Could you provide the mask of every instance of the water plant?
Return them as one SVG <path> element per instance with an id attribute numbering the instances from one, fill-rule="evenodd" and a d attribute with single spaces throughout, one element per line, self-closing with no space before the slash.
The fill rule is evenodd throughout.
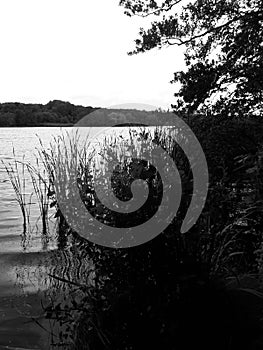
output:
<path id="1" fill-rule="evenodd" d="M 64 313 L 62 317 L 62 323 L 70 325 L 70 330 L 61 334 L 61 338 L 70 349 L 140 349 L 149 345 L 169 349 L 178 345 L 183 349 L 191 345 L 186 333 L 192 331 L 196 335 L 195 342 L 206 348 L 217 347 L 221 348 L 238 349 L 243 344 L 249 344 L 262 331 L 258 315 L 255 313 L 252 320 L 237 312 L 242 305 L 249 309 L 250 295 L 254 295 L 253 303 L 260 303 L 261 294 L 252 288 L 245 288 L 242 281 L 244 274 L 256 275 L 259 270 L 257 256 L 262 236 L 260 209 L 262 183 L 259 178 L 262 168 L 260 154 L 256 155 L 261 141 L 256 135 L 256 130 L 240 122 L 227 122 L 229 134 L 223 134 L 211 120 L 198 120 L 194 126 L 208 157 L 211 174 L 210 190 L 207 204 L 201 217 L 193 229 L 184 236 L 180 234 L 178 221 L 172 222 L 162 235 L 142 246 L 127 250 L 117 249 L 113 250 L 97 246 L 87 241 L 68 227 L 61 212 L 59 218 L 64 223 L 63 228 L 71 238 L 70 249 L 78 247 L 79 257 L 85 255 L 91 259 L 95 270 L 80 274 L 85 280 L 92 274 L 93 283 L 80 284 L 77 277 L 70 274 L 65 278 L 57 271 L 52 277 L 70 285 L 74 285 L 83 293 L 68 303 L 66 310 L 84 310 L 74 317 L 74 321 Z M 92 172 L 89 165 L 93 162 L 84 162 L 78 173 L 78 181 L 81 197 L 87 208 L 94 211 L 98 219 L 114 224 L 118 224 L 118 217 L 107 211 L 99 212 L 97 199 L 93 187 L 93 176 L 102 176 L 103 181 L 103 174 Z M 183 216 L 191 195 L 191 170 L 186 158 L 174 144 L 170 143 L 167 148 L 179 166 L 185 198 L 180 208 L 177 221 Z M 113 183 L 116 187 L 116 193 L 124 200 L 129 197 L 128 179 L 133 177 L 133 168 L 129 162 L 124 163 L 114 174 Z M 121 140 L 105 139 L 101 147 L 101 153 L 104 160 L 111 160 L 121 154 Z M 170 139 L 163 131 L 154 135 L 155 142 L 161 142 L 164 148 Z M 230 278 L 239 281 L 234 288 L 228 290 Z M 64 172 L 70 176 L 71 167 L 66 168 L 61 157 Z M 226 315 L 230 315 L 231 322 L 225 328 L 224 323 Z M 75 258 L 71 263 L 75 266 L 81 264 L 80 260 Z M 254 195 L 258 198 L 256 210 L 253 205 Z M 241 328 L 246 330 L 241 337 L 237 336 Z M 211 337 L 220 339 L 216 345 Z M 76 151 L 71 146 L 75 160 Z M 247 134 L 253 135 L 253 143 Z M 153 137 L 145 132 L 144 137 Z M 145 219 L 147 213 L 141 213 Z M 222 151 L 225 147 L 229 153 Z M 130 141 L 132 146 L 134 137 Z M 158 187 L 158 181 L 154 184 Z"/>
<path id="2" fill-rule="evenodd" d="M 37 204 L 39 208 L 39 217 L 34 226 L 37 228 L 38 221 L 41 220 L 41 232 L 43 240 L 43 244 L 46 245 L 48 241 L 49 227 L 51 215 L 49 215 L 50 199 L 50 184 L 45 169 L 40 163 L 38 158 L 36 156 L 36 164 L 34 165 L 24 159 L 20 160 L 17 159 L 14 148 L 13 150 L 13 162 L 6 163 L 2 161 L 14 192 L 21 211 L 23 223 L 23 230 L 22 232 L 23 240 L 29 240 L 30 235 L 32 234 L 33 228 L 31 221 L 31 217 L 32 207 Z M 31 193 L 27 192 L 31 190 Z"/>
<path id="3" fill-rule="evenodd" d="M 14 159 L 13 163 L 5 163 L 2 159 L 2 163 L 5 168 L 16 197 L 16 201 L 18 202 L 22 215 L 23 223 L 23 235 L 25 235 L 29 228 L 30 216 L 30 209 L 32 194 L 31 195 L 28 203 L 28 199 L 26 196 L 26 176 L 25 172 L 26 168 L 26 165 L 24 161 L 18 161 L 16 158 L 14 147 L 13 150 L 13 159 Z"/>

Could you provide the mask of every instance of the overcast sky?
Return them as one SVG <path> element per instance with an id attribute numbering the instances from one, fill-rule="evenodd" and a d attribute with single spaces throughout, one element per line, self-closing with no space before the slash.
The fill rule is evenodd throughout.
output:
<path id="1" fill-rule="evenodd" d="M 119 0 L 0 0 L 0 102 L 20 102 L 45 103 L 54 99 L 60 99 L 77 104 L 106 107 L 116 104 L 129 103 L 144 103 L 167 108 L 174 102 L 173 94 L 176 88 L 168 82 L 173 78 L 173 72 L 183 69 L 184 65 L 182 50 L 177 47 L 166 48 L 134 56 L 128 56 L 127 52 L 134 48 L 133 40 L 137 38 L 139 27 L 145 25 L 145 19 L 137 17 L 130 18 L 123 14 L 124 9 L 118 6 Z"/>

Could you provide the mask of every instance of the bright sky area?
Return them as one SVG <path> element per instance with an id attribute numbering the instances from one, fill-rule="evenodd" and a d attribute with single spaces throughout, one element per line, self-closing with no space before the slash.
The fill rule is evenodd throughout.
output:
<path id="1" fill-rule="evenodd" d="M 58 99 L 76 104 L 106 107 L 117 104 L 130 103 L 144 103 L 168 109 L 175 100 L 173 96 L 176 87 L 168 82 L 173 79 L 173 72 L 184 69 L 183 50 L 175 46 L 151 51 L 140 55 L 128 56 L 127 52 L 134 48 L 134 41 L 138 36 L 139 28 L 146 25 L 147 20 L 137 17 L 127 17 L 124 13 L 124 9 L 118 5 L 119 0 L 0 0 L 0 7 L 0 102 L 46 103 L 51 100 Z"/>

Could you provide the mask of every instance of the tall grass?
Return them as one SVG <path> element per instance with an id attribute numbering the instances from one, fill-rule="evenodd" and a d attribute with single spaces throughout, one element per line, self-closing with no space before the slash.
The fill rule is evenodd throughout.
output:
<path id="1" fill-rule="evenodd" d="M 199 221 L 184 239 L 184 250 L 180 251 L 181 247 L 177 233 L 178 228 L 174 222 L 167 233 L 153 242 L 143 247 L 126 252 L 114 251 L 95 247 L 87 242 L 83 242 L 83 249 L 88 253 L 95 266 L 95 286 L 92 290 L 93 295 L 84 290 L 84 296 L 74 299 L 68 305 L 67 310 L 84 310 L 73 319 L 64 313 L 62 317 L 64 324 L 70 325 L 70 330 L 64 339 L 65 345 L 70 338 L 73 349 L 87 349 L 108 348 L 108 335 L 113 338 L 121 335 L 121 328 L 113 330 L 120 333 L 115 334 L 108 332 L 112 325 L 108 323 L 105 331 L 101 322 L 105 314 L 114 320 L 119 317 L 120 309 L 126 311 L 128 303 L 121 304 L 124 298 L 132 298 L 131 292 L 132 288 L 140 295 L 139 286 L 152 283 L 157 286 L 168 282 L 170 277 L 161 276 L 168 271 L 172 279 L 171 285 L 165 285 L 164 289 L 168 288 L 170 294 L 165 292 L 164 301 L 160 302 L 160 309 L 167 307 L 167 297 L 172 298 L 175 294 L 177 299 L 184 298 L 182 290 L 186 290 L 197 303 L 194 293 L 199 293 L 197 285 L 205 285 L 208 280 L 202 280 L 201 274 L 185 270 L 182 277 L 178 275 L 172 266 L 180 267 L 188 264 L 189 257 L 193 259 L 192 270 L 196 271 L 198 264 L 204 264 L 210 279 L 218 276 L 237 277 L 244 272 L 245 261 L 249 253 L 246 252 L 246 238 L 254 229 L 254 223 L 258 218 L 247 217 L 247 213 L 242 209 L 244 197 L 254 198 L 248 187 L 254 186 L 252 171 L 256 172 L 261 168 L 253 163 L 245 168 L 247 176 L 239 193 L 234 189 L 237 187 L 236 180 L 230 181 L 227 177 L 214 181 L 207 205 Z M 81 197 L 89 210 L 94 211 L 95 217 L 114 222 L 115 218 L 106 211 L 99 213 L 96 196 L 93 190 L 95 176 L 101 184 L 101 191 L 104 192 L 104 175 L 107 170 L 107 162 L 121 162 L 121 166 L 115 174 L 116 189 L 122 199 L 127 199 L 128 193 L 129 178 L 134 177 L 134 169 L 128 161 L 122 162 L 126 155 L 125 140 L 111 136 L 102 140 L 99 151 L 102 167 L 96 170 L 96 166 L 100 165 L 97 160 L 87 154 L 80 152 L 77 146 L 78 138 L 67 140 L 63 137 L 58 138 L 49 153 L 44 149 L 42 154 L 51 178 L 61 178 L 64 185 L 58 189 L 54 188 L 55 198 L 57 190 L 66 191 L 68 182 L 73 181 L 73 176 L 78 183 Z M 136 147 L 135 140 L 139 137 L 157 143 L 167 150 L 179 166 L 184 186 L 191 180 L 191 170 L 187 161 L 176 145 L 174 137 L 164 130 L 156 130 L 152 135 L 143 129 L 134 133 L 130 133 L 127 141 L 130 147 Z M 157 313 L 158 317 L 163 317 L 153 300 L 156 296 L 152 288 L 153 297 L 151 301 L 142 298 L 145 307 L 151 316 L 151 310 Z M 53 277 L 70 284 L 77 282 L 74 273 L 69 273 L 67 277 L 60 275 L 59 268 Z M 70 262 L 75 267 L 82 263 L 74 257 Z M 71 247 L 81 242 L 81 237 L 78 237 Z M 189 189 L 189 185 L 185 189 L 185 193 L 190 199 Z M 216 215 L 220 214 L 221 206 L 223 214 L 217 219 Z M 227 207 L 235 200 L 237 205 Z M 138 160 L 140 158 L 140 149 L 137 149 Z M 228 171 L 227 167 L 223 172 L 223 176 Z M 196 278 L 196 285 L 191 281 Z M 165 316 L 163 321 L 169 323 Z M 72 169 L 77 169 L 77 180 L 76 173 Z M 214 156 L 211 150 L 210 157 Z M 249 258 L 253 259 L 252 252 Z M 217 295 L 217 290 L 212 291 Z M 154 184 L 158 187 L 158 181 Z"/>
<path id="2" fill-rule="evenodd" d="M 63 224 L 62 214 L 60 211 L 58 200 L 59 193 L 64 197 L 74 199 L 78 194 L 73 192 L 69 184 L 74 183 L 82 178 L 84 188 L 89 178 L 87 173 L 88 165 L 92 156 L 87 154 L 87 137 L 81 148 L 80 145 L 81 141 L 79 133 L 77 132 L 70 133 L 66 132 L 58 137 L 54 137 L 50 143 L 48 149 L 44 148 L 40 139 L 40 148 L 38 151 L 39 158 L 44 166 L 48 179 L 48 191 L 52 206 L 56 207 L 60 228 Z M 73 206 L 70 210 L 74 211 L 74 201 L 69 204 Z M 59 229 L 59 234 L 63 236 L 65 234 Z"/>
<path id="3" fill-rule="evenodd" d="M 21 210 L 23 223 L 23 234 L 25 235 L 29 229 L 30 223 L 30 209 L 32 194 L 31 194 L 29 203 L 27 200 L 26 193 L 26 179 L 25 175 L 26 165 L 24 161 L 18 161 L 16 158 L 14 147 L 13 150 L 13 156 L 14 160 L 13 164 L 11 163 L 5 163 L 2 159 L 2 163 L 5 168 L 16 197 L 16 201 L 17 201 Z"/>
<path id="4" fill-rule="evenodd" d="M 33 205 L 37 204 L 39 209 L 39 217 L 41 221 L 41 234 L 47 238 L 49 231 L 49 207 L 50 203 L 49 192 L 50 184 L 45 170 L 41 165 L 38 158 L 36 158 L 36 165 L 33 165 L 29 162 L 25 161 L 24 156 L 21 161 L 17 159 L 14 148 L 13 149 L 13 162 L 5 163 L 7 162 L 2 161 L 14 192 L 21 211 L 23 223 L 23 236 L 28 236 L 32 233 L 31 214 Z M 26 193 L 31 186 L 32 191 L 30 195 Z M 38 219 L 34 226 L 37 226 Z"/>
<path id="5" fill-rule="evenodd" d="M 45 170 L 41 171 L 40 168 L 38 158 L 36 167 L 33 166 L 29 164 L 25 165 L 27 166 L 27 170 L 30 176 L 30 180 L 34 190 L 34 194 L 36 197 L 39 208 L 41 221 L 42 223 L 42 234 L 46 236 L 48 234 L 49 230 L 48 220 L 49 208 L 49 190 L 50 186 L 46 177 L 46 175 Z"/>
<path id="6" fill-rule="evenodd" d="M 80 138 L 78 134 L 71 135 L 67 134 L 53 139 L 49 148 L 40 150 L 40 157 L 48 173 L 54 196 L 53 200 L 57 208 L 59 220 L 64 223 L 63 215 L 60 211 L 57 195 L 60 191 L 67 198 L 72 198 L 70 211 L 75 212 L 74 201 L 74 196 L 79 195 L 89 211 L 93 213 L 96 218 L 112 224 L 116 224 L 116 219 L 111 212 L 104 209 L 100 212 L 99 203 L 94 190 L 94 184 L 95 176 L 101 187 L 102 193 L 106 190 L 104 181 L 108 163 L 120 163 L 120 167 L 115 171 L 114 188 L 122 199 L 128 197 L 130 192 L 127 188 L 133 178 L 137 178 L 141 169 L 141 164 L 135 164 L 132 159 L 127 159 L 127 145 L 132 148 L 133 154 L 141 160 L 141 150 L 136 143 L 138 139 L 149 140 L 149 144 L 154 140 L 161 143 L 164 148 L 170 153 L 176 154 L 175 143 L 172 137 L 159 128 L 151 134 L 144 129 L 135 131 L 129 130 L 128 139 L 110 135 L 104 138 L 96 149 L 92 148 L 88 141 L 83 148 L 80 144 Z M 103 257 L 102 248 L 91 246 L 68 228 L 67 225 L 60 225 L 59 235 L 63 235 L 67 232 L 74 237 L 73 242 L 69 249 L 76 247 L 79 252 L 72 255 L 66 264 L 72 269 L 67 269 L 67 276 L 58 265 L 54 272 L 53 278 L 70 285 L 77 283 L 83 293 L 66 302 L 67 309 L 76 315 L 74 319 L 62 310 L 66 309 L 63 302 L 63 308 L 58 317 L 59 321 L 62 317 L 63 324 L 68 325 L 70 330 L 62 335 L 60 342 L 66 348 L 72 348 L 77 341 L 76 337 L 82 322 L 86 323 L 85 319 L 89 308 L 94 308 L 95 313 L 100 312 L 95 305 L 98 300 L 88 292 L 90 287 L 89 283 L 80 285 L 75 272 L 80 270 L 84 272 L 78 278 L 89 280 L 92 275 L 95 281 L 96 288 L 92 287 L 92 293 L 99 293 L 100 285 L 104 285 L 103 279 L 110 277 L 105 275 L 97 276 L 100 272 L 98 267 L 102 262 Z M 95 332 L 106 347 L 108 341 L 101 328 L 93 318 L 88 327 L 95 328 Z M 87 269 L 86 275 L 83 270 L 84 263 L 83 254 L 89 254 L 90 259 L 94 259 L 95 271 Z M 80 194 L 72 194 L 67 184 L 77 181 Z M 159 181 L 155 175 L 152 180 L 157 191 L 159 190 Z M 137 220 L 146 219 L 149 214 L 145 212 L 138 215 Z M 54 302 L 49 307 L 55 311 L 60 301 Z M 87 348 L 89 340 L 85 339 L 83 343 Z M 150 164 L 145 164 L 145 169 L 149 171 Z M 99 153 L 100 159 L 95 157 Z M 68 342 L 70 338 L 71 347 Z M 59 179 L 59 184 L 55 181 Z"/>

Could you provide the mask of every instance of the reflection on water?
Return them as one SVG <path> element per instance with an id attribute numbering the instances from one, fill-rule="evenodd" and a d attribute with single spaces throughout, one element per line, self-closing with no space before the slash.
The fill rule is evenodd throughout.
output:
<path id="1" fill-rule="evenodd" d="M 10 346 L 26 349 L 57 349 L 50 345 L 59 343 L 59 334 L 63 329 L 63 325 L 59 325 L 57 314 L 51 314 L 54 310 L 54 305 L 59 305 L 63 308 L 74 295 L 75 301 L 82 293 L 76 285 L 68 284 L 67 281 L 88 285 L 93 284 L 94 272 L 92 264 L 86 252 L 72 245 L 68 245 L 67 249 L 41 252 L 18 254 L 20 253 L 4 254 L 0 255 L 0 268 L 1 282 L 0 305 L 0 349 Z"/>
<path id="2" fill-rule="evenodd" d="M 91 273 L 92 267 L 92 263 L 89 258 L 84 249 L 82 250 L 78 247 L 70 245 L 65 249 L 61 250 L 56 250 L 39 253 L 12 254 L 7 256 L 7 261 L 9 266 L 9 270 L 6 274 L 10 282 L 16 290 L 19 290 L 21 294 L 44 292 L 48 293 L 69 287 L 67 281 L 71 281 L 82 284 L 91 284 L 93 273 Z M 53 277 L 51 277 L 56 275 L 57 279 Z"/>

